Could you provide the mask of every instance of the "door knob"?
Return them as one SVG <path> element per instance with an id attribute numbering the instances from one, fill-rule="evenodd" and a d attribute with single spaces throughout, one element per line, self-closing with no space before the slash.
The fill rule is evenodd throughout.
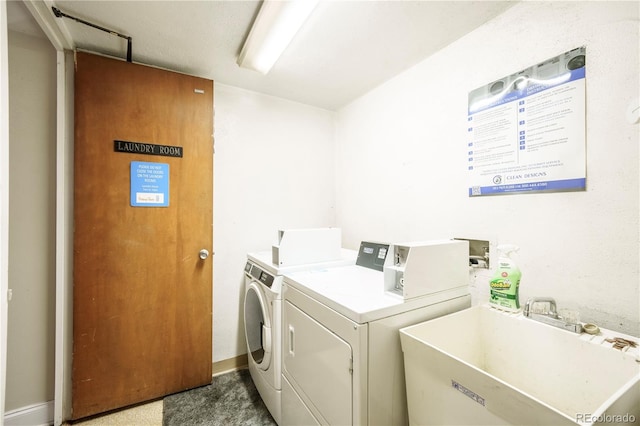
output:
<path id="1" fill-rule="evenodd" d="M 209 251 L 207 249 L 203 249 L 199 251 L 199 258 L 203 260 L 207 259 L 209 255 Z"/>

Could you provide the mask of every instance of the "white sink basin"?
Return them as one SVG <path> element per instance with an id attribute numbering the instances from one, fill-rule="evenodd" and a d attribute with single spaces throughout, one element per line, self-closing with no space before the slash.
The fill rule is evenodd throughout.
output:
<path id="1" fill-rule="evenodd" d="M 510 314 L 485 306 L 478 306 L 400 330 L 404 355 L 408 404 L 410 423 L 416 425 L 551 425 L 576 424 L 586 425 L 602 422 L 609 424 L 633 424 L 640 421 L 640 365 L 638 348 L 615 349 L 604 338 L 618 336 L 639 341 L 635 338 L 606 330 L 597 336 L 573 333 L 526 318 L 521 314 Z"/>

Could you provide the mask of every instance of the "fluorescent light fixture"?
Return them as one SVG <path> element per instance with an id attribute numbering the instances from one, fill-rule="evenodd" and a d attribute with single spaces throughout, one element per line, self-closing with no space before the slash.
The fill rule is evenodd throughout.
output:
<path id="1" fill-rule="evenodd" d="M 320 0 L 264 0 L 260 10 L 236 63 L 242 67 L 258 71 L 263 74 L 267 74 L 312 12 Z"/>

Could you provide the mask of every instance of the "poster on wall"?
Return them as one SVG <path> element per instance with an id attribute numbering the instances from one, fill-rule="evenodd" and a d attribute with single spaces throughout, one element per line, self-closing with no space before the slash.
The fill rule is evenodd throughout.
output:
<path id="1" fill-rule="evenodd" d="M 471 91 L 468 98 L 467 148 L 470 197 L 529 192 L 582 191 L 586 185 L 586 113 L 585 90 L 586 46 L 572 50 Z"/>
<path id="2" fill-rule="evenodd" d="M 169 206 L 169 164 L 161 163 L 132 161 L 130 167 L 130 203 L 132 207 L 165 207 Z"/>

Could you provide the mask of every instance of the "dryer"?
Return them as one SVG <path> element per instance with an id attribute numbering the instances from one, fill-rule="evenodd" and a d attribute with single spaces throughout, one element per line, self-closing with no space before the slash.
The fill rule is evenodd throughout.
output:
<path id="1" fill-rule="evenodd" d="M 244 270 L 245 277 L 244 312 L 244 324 L 248 358 L 248 365 L 252 379 L 262 399 L 276 422 L 281 423 L 281 349 L 282 289 L 283 273 L 288 272 L 304 271 L 303 270 L 347 265 L 355 263 L 357 252 L 350 250 L 338 248 L 339 258 L 335 260 L 295 265 L 290 265 L 285 267 L 274 264 L 272 251 L 267 251 L 248 254 Z"/>
<path id="2" fill-rule="evenodd" d="M 362 242 L 356 265 L 286 274 L 283 281 L 282 425 L 312 425 L 316 424 L 343 425 L 401 425 L 408 424 L 404 371 L 399 329 L 410 324 L 415 324 L 469 307 L 471 303 L 468 287 L 468 241 L 459 241 L 466 249 L 461 258 L 452 262 L 457 270 L 453 276 L 460 277 L 459 270 L 464 272 L 465 279 L 438 284 L 438 290 L 408 299 L 385 289 L 384 273 L 379 261 L 383 259 L 387 265 L 391 262 L 393 246 Z M 361 255 L 368 253 L 379 262 L 361 262 Z M 425 259 L 419 256 L 407 256 L 414 261 L 423 264 Z M 409 274 L 405 274 L 403 280 L 406 287 Z M 403 247 L 415 247 L 406 243 Z"/>

